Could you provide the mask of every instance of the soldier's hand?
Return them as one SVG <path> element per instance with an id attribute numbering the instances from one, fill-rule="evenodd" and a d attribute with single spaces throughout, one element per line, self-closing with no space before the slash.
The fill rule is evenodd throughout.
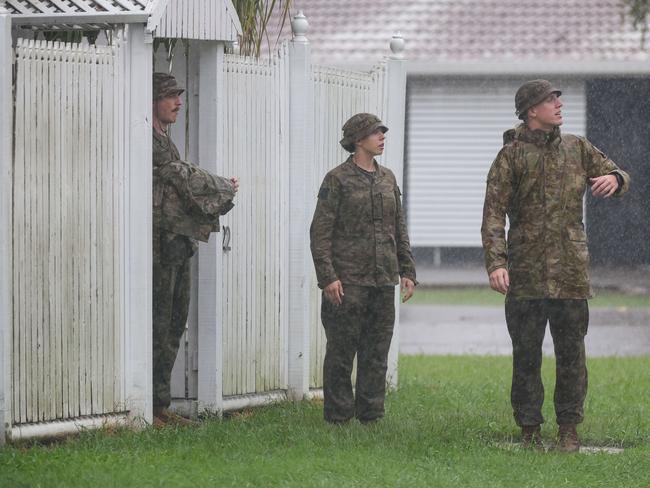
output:
<path id="1" fill-rule="evenodd" d="M 489 276 L 489 280 L 491 288 L 499 293 L 506 294 L 510 285 L 508 271 L 504 268 L 499 268 L 491 272 Z"/>
<path id="2" fill-rule="evenodd" d="M 593 196 L 607 198 L 613 195 L 618 189 L 618 181 L 615 175 L 611 174 L 589 179 L 591 185 L 591 191 Z"/>
<path id="3" fill-rule="evenodd" d="M 324 288 L 324 293 L 327 299 L 333 304 L 338 306 L 342 304 L 342 300 L 344 295 L 343 290 L 342 284 L 340 280 L 336 280 L 328 285 Z"/>
<path id="4" fill-rule="evenodd" d="M 233 185 L 235 193 L 236 191 L 237 193 L 239 186 L 239 181 L 238 177 L 231 177 L 230 180 Z"/>
<path id="5" fill-rule="evenodd" d="M 402 293 L 402 303 L 404 303 L 412 297 L 414 293 L 415 285 L 413 281 L 408 278 L 401 278 L 400 288 Z"/>

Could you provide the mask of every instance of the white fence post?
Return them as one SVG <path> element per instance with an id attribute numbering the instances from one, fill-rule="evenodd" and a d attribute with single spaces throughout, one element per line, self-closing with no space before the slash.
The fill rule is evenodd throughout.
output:
<path id="1" fill-rule="evenodd" d="M 293 38 L 289 47 L 289 67 L 290 117 L 289 125 L 290 143 L 290 156 L 289 171 L 290 175 L 289 216 L 289 262 L 288 365 L 288 397 L 300 401 L 309 392 L 310 344 L 309 299 L 311 284 L 311 264 L 309 252 L 309 216 L 307 211 L 313 160 L 313 136 L 314 106 L 309 43 L 305 35 L 308 29 L 308 21 L 300 11 L 292 20 Z"/>
<path id="2" fill-rule="evenodd" d="M 222 270 L 221 263 L 220 234 L 213 234 L 208 243 L 200 243 L 199 251 L 198 292 L 198 408 L 221 412 L 223 403 L 222 385 L 223 369 L 222 336 L 223 325 L 220 320 L 222 316 L 222 292 L 218 275 Z M 199 162 L 200 166 L 215 174 L 221 174 L 218 167 L 223 161 L 223 71 L 224 55 L 223 44 L 215 42 L 202 43 L 200 51 L 199 98 Z"/>
<path id="3" fill-rule="evenodd" d="M 395 174 L 400 188 L 403 188 L 403 166 L 404 148 L 406 72 L 405 59 L 403 54 L 404 48 L 404 40 L 400 34 L 396 33 L 391 40 L 390 45 L 392 54 L 387 61 L 384 99 L 385 109 L 385 123 L 390 129 L 388 137 L 384 159 Z M 398 372 L 399 336 L 399 308 L 401 300 L 398 292 L 396 296 L 396 308 L 395 327 L 388 360 L 387 380 L 391 388 L 397 388 Z"/>
<path id="4" fill-rule="evenodd" d="M 12 418 L 11 397 L 11 359 L 12 297 L 12 269 L 11 265 L 12 247 L 12 224 L 11 219 L 12 197 L 12 163 L 13 159 L 12 140 L 13 111 L 12 104 L 12 52 L 11 17 L 4 5 L 0 5 L 0 446 L 5 443 L 7 433 L 11 431 Z"/>
<path id="5" fill-rule="evenodd" d="M 124 220 L 124 262 L 125 284 L 124 288 L 125 364 L 124 374 L 126 407 L 130 410 L 130 415 L 152 422 L 152 170 L 152 127 L 151 123 L 152 91 L 152 38 L 143 25 L 132 24 L 127 27 L 127 40 L 125 88 L 128 94 L 125 100 L 128 125 L 126 131 L 125 166 L 125 178 L 123 189 L 125 193 Z"/>

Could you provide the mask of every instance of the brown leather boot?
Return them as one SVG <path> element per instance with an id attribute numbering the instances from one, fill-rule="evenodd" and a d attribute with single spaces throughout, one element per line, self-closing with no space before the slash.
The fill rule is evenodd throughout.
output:
<path id="1" fill-rule="evenodd" d="M 188 426 L 197 425 L 197 423 L 191 420 L 185 418 L 165 408 L 161 407 L 154 407 L 153 413 L 154 417 L 153 423 L 154 427 L 159 428 L 165 425 L 169 425 Z"/>
<path id="2" fill-rule="evenodd" d="M 559 425 L 557 450 L 561 452 L 578 452 L 580 448 L 580 443 L 575 424 L 562 424 L 564 425 Z"/>
<path id="3" fill-rule="evenodd" d="M 534 448 L 540 450 L 544 448 L 541 436 L 541 425 L 533 425 L 529 426 L 522 426 L 522 448 Z"/>

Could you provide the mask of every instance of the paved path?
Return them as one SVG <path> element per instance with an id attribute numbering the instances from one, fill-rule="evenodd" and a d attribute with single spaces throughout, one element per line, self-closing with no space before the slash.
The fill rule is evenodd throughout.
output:
<path id="1" fill-rule="evenodd" d="M 400 352 L 404 354 L 476 354 L 511 355 L 511 343 L 506 327 L 503 307 L 424 305 L 406 305 L 400 309 Z M 587 356 L 598 356 L 650 355 L 650 309 L 627 309 L 591 308 L 589 330 L 586 338 Z M 543 347 L 544 354 L 550 355 L 554 352 L 548 327 Z"/>
<path id="2" fill-rule="evenodd" d="M 625 293 L 650 295 L 650 266 L 640 266 L 632 268 L 619 267 L 613 268 L 597 267 L 590 270 L 591 282 L 595 289 L 614 289 Z M 484 268 L 476 266 L 472 267 L 441 267 L 437 268 L 429 266 L 417 264 L 417 276 L 421 286 L 447 287 L 470 286 L 488 286 L 488 279 Z"/>

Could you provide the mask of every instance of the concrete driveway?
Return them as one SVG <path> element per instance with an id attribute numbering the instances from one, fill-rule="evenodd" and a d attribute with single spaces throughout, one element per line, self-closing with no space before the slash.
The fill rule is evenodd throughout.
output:
<path id="1" fill-rule="evenodd" d="M 503 307 L 424 305 L 407 305 L 400 308 L 400 354 L 458 354 L 511 355 L 511 343 L 506 327 Z M 631 309 L 591 308 L 589 329 L 586 339 L 587 355 L 592 357 L 599 356 L 617 356 L 646 355 L 650 354 L 650 309 Z M 542 351 L 547 355 L 552 355 L 554 350 L 548 326 Z"/>

